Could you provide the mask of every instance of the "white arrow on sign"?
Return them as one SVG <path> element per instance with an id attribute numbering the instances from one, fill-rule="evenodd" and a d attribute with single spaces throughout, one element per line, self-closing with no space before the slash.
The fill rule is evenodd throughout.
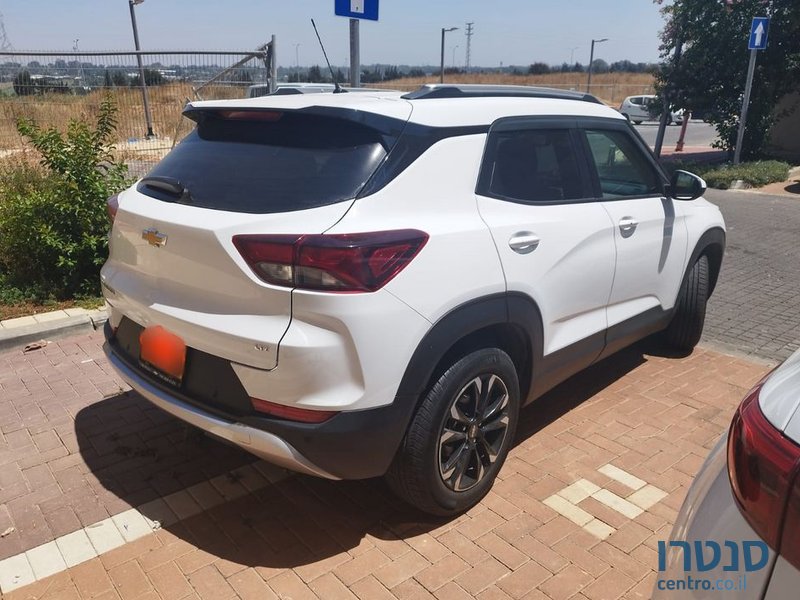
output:
<path id="1" fill-rule="evenodd" d="M 350 4 L 351 6 L 351 12 L 356 13 L 362 14 L 365 12 L 364 5 L 365 4 L 364 0 L 351 0 Z"/>
<path id="2" fill-rule="evenodd" d="M 760 48 L 762 39 L 764 32 L 764 27 L 763 22 L 759 22 L 759 23 L 755 30 L 755 46 Z"/>

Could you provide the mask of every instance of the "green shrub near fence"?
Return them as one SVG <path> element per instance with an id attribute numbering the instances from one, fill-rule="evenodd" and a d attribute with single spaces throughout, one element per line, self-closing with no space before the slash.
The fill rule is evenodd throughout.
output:
<path id="1" fill-rule="evenodd" d="M 99 271 L 107 255 L 108 220 L 106 214 L 106 198 L 126 187 L 127 165 L 115 160 L 111 154 L 116 126 L 116 107 L 109 95 L 102 100 L 96 121 L 71 120 L 64 134 L 53 128 L 42 128 L 31 120 L 19 120 L 18 129 L 40 154 L 40 169 L 21 161 L 7 165 L 0 172 L 0 300 L 24 299 L 29 300 L 66 299 L 99 294 Z"/>

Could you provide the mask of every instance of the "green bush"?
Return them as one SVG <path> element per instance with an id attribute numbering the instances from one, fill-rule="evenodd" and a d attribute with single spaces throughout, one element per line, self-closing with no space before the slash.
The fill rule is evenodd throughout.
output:
<path id="1" fill-rule="evenodd" d="M 92 124 L 82 120 L 71 120 L 64 135 L 54 128 L 42 128 L 31 120 L 19 120 L 18 129 L 31 143 L 41 156 L 41 169 L 20 163 L 10 165 L 0 171 L 0 271 L 4 274 L 0 283 L 4 291 L 0 296 L 33 298 L 41 300 L 50 298 L 61 299 L 99 294 L 99 271 L 107 254 L 107 234 L 106 199 L 126 186 L 127 166 L 112 157 L 113 138 L 116 127 L 116 108 L 109 95 L 101 103 L 96 122 Z"/>
<path id="2" fill-rule="evenodd" d="M 752 187 L 761 187 L 770 183 L 788 180 L 790 165 L 784 162 L 770 160 L 745 163 L 735 166 L 729 165 L 708 171 L 703 174 L 708 186 L 717 189 L 728 189 L 732 181 L 741 180 Z"/>

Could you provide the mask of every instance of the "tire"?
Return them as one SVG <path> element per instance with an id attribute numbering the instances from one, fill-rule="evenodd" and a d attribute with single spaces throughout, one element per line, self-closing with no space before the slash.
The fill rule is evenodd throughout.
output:
<path id="1" fill-rule="evenodd" d="M 438 516 L 450 516 L 465 511 L 479 502 L 488 492 L 507 455 L 516 430 L 520 405 L 518 377 L 513 363 L 506 353 L 496 347 L 474 351 L 457 361 L 445 371 L 428 391 L 413 417 L 406 435 L 386 476 L 387 483 L 398 496 L 421 511 Z"/>
<path id="2" fill-rule="evenodd" d="M 665 331 L 665 340 L 668 345 L 675 350 L 688 352 L 692 350 L 699 341 L 703 330 L 707 303 L 709 292 L 709 265 L 707 256 L 701 256 L 689 271 L 683 284 L 675 307 L 675 311 L 669 325 Z"/>

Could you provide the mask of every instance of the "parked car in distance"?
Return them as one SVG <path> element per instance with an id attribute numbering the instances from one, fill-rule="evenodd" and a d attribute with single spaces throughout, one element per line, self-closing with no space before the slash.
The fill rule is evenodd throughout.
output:
<path id="1" fill-rule="evenodd" d="M 512 86 L 432 85 L 413 92 L 318 93 L 190 103 L 184 112 L 197 128 L 142 179 L 108 203 L 111 217 L 110 255 L 100 275 L 110 311 L 105 349 L 113 365 L 140 394 L 166 411 L 267 460 L 301 472 L 334 479 L 358 479 L 385 475 L 392 488 L 410 503 L 429 513 L 448 515 L 468 509 L 486 495 L 511 446 L 521 408 L 573 374 L 645 336 L 661 331 L 669 346 L 688 352 L 701 338 L 707 300 L 715 288 L 725 245 L 724 223 L 718 208 L 703 199 L 704 180 L 680 170 L 670 180 L 634 128 L 613 109 L 583 93 Z"/>
<path id="2" fill-rule="evenodd" d="M 639 95 L 626 97 L 620 106 L 619 111 L 629 120 L 638 125 L 645 121 L 656 121 L 660 119 L 660 115 L 658 111 L 657 95 Z M 679 109 L 670 113 L 670 123 L 682 124 L 684 116 L 684 109 Z"/>
<path id="3" fill-rule="evenodd" d="M 712 450 L 691 486 L 673 528 L 664 572 L 659 573 L 653 594 L 655 598 L 710 598 L 723 589 L 725 598 L 761 598 L 772 600 L 796 597 L 800 586 L 800 409 L 800 350 L 779 367 L 761 380 L 746 396 L 733 417 L 729 431 Z M 682 550 L 684 542 L 694 549 L 696 543 L 723 548 L 722 557 L 713 568 L 698 568 L 696 560 L 687 570 Z M 664 582 L 686 580 L 690 577 L 696 580 L 708 580 L 713 587 L 693 590 L 684 588 L 676 595 L 674 584 L 670 592 Z M 748 564 L 748 557 L 731 555 L 732 547 L 764 548 L 767 556 L 755 551 Z M 718 556 L 713 547 L 706 550 L 703 562 L 708 566 Z M 733 582 L 733 587 L 716 588 L 717 581 Z M 731 569 L 731 562 L 738 563 L 738 569 Z"/>

